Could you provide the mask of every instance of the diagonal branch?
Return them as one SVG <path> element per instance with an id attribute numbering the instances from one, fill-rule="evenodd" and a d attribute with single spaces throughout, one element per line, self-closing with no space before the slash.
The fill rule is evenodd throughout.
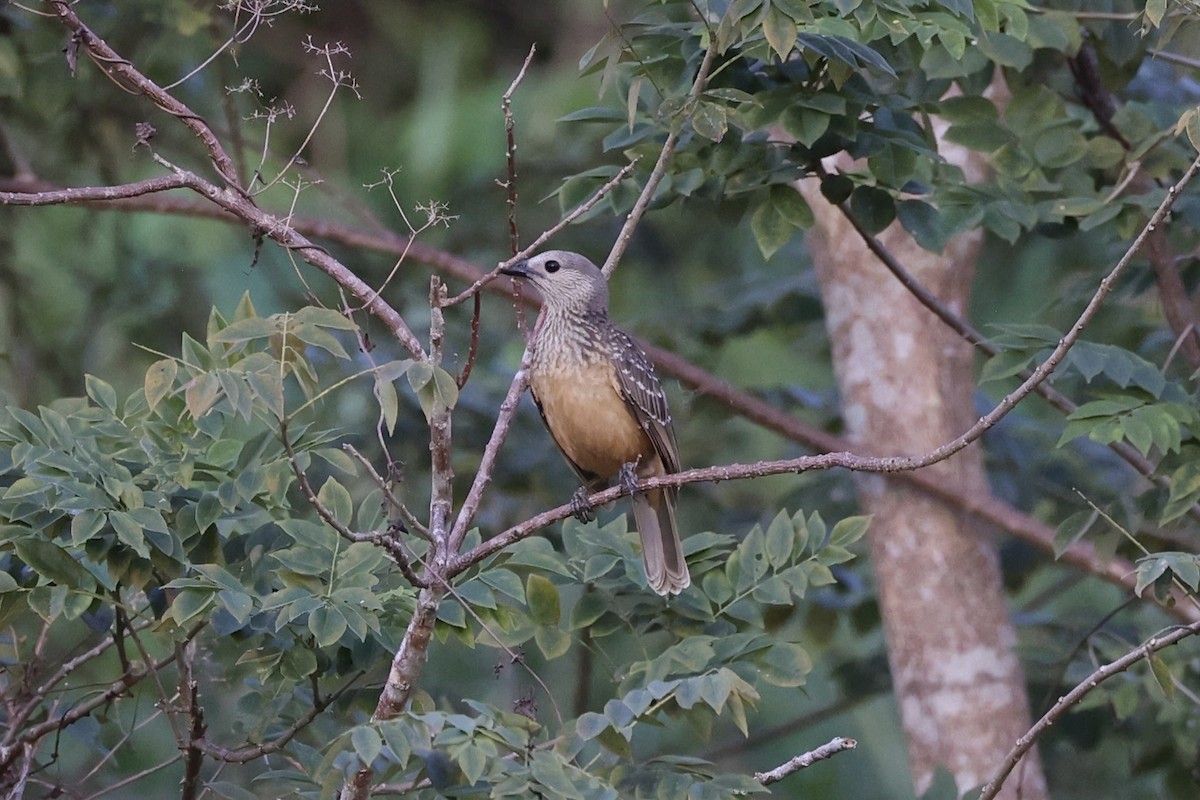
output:
<path id="1" fill-rule="evenodd" d="M 836 204 L 867 247 L 906 289 L 922 304 L 958 335 L 989 357 L 998 355 L 1001 351 L 987 340 L 983 334 L 947 307 L 915 278 L 876 237 L 869 233 L 844 202 Z M 1144 477 L 1160 488 L 1170 489 L 1170 478 L 1157 473 L 1155 464 L 1127 442 L 1119 440 L 1109 443 L 1108 447 Z M 1065 395 L 1047 383 L 1034 384 L 1034 391 L 1067 416 L 1078 409 L 1078 405 Z M 1160 226 L 1148 224 L 1135 244 L 1140 247 L 1142 242 L 1152 255 L 1162 247 Z M 1193 505 L 1189 513 L 1196 519 L 1200 519 L 1200 506 Z M 1028 381 L 1033 373 L 1026 369 L 1017 374 L 1023 380 Z M 1151 257 L 1152 262 L 1157 265 L 1163 259 Z M 818 166 L 818 174 L 824 177 L 824 170 Z M 1178 272 L 1173 276 L 1178 282 Z M 1183 187 L 1176 186 L 1175 192 Z"/>
<path id="2" fill-rule="evenodd" d="M 62 0 L 50 0 L 50 4 L 62 23 L 72 32 L 73 39 L 85 49 L 97 66 L 124 88 L 133 90 L 151 100 L 158 108 L 175 117 L 198 137 L 208 152 L 209 159 L 218 173 L 229 188 L 236 190 L 244 196 L 235 166 L 212 130 L 204 119 L 134 67 L 132 63 L 121 56 L 87 26 L 74 11 L 73 4 Z"/>
<path id="3" fill-rule="evenodd" d="M 672 127 L 661 149 L 657 160 L 643 189 L 624 223 L 602 268 L 603 275 L 610 278 L 624 253 L 644 213 L 652 200 L 665 172 L 667 164 L 674 151 L 682 130 L 682 124 Z M 691 88 L 688 93 L 685 107 L 693 105 L 703 91 L 708 80 L 717 51 L 717 37 L 710 32 L 709 43 Z"/>
<path id="4" fill-rule="evenodd" d="M 315 720 L 322 712 L 354 686 L 364 673 L 360 672 L 340 687 L 324 697 L 314 693 L 312 706 L 276 737 L 263 743 L 232 748 L 219 745 L 202 737 L 193 740 L 191 745 L 215 760 L 232 763 L 246 763 L 279 751 L 284 747 L 301 731 Z"/>
<path id="5" fill-rule="evenodd" d="M 1177 628 L 1160 637 L 1153 637 L 1137 648 L 1118 659 L 1100 667 L 1059 700 L 1025 735 L 1021 737 L 1007 756 L 1003 765 L 979 795 L 978 800 L 991 800 L 996 797 L 1008 776 L 1041 736 L 1061 717 L 1101 683 L 1115 675 L 1125 671 L 1141 660 L 1149 658 L 1153 654 L 1186 638 L 1200 633 L 1200 621 L 1187 626 Z"/>

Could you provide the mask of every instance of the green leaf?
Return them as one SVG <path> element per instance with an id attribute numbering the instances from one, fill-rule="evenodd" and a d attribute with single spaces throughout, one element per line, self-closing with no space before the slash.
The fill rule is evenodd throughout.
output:
<path id="1" fill-rule="evenodd" d="M 789 54 L 796 45 L 798 36 L 798 27 L 793 19 L 772 5 L 767 10 L 762 22 L 763 33 L 768 43 L 781 60 L 786 60 Z"/>
<path id="2" fill-rule="evenodd" d="M 768 561 L 773 568 L 778 569 L 789 562 L 793 548 L 794 530 L 791 523 L 790 515 L 785 511 L 780 511 L 772 521 L 767 529 L 765 541 L 765 550 Z"/>
<path id="3" fill-rule="evenodd" d="M 171 615 L 178 626 L 183 626 L 203 612 L 213 603 L 215 596 L 215 591 L 207 589 L 186 589 L 177 595 L 171 604 Z"/>
<path id="4" fill-rule="evenodd" d="M 354 750 L 363 764 L 369 766 L 379 755 L 382 749 L 383 741 L 378 731 L 373 726 L 361 725 L 352 729 L 350 739 Z"/>
<path id="5" fill-rule="evenodd" d="M 1156 555 L 1138 559 L 1137 564 L 1134 592 L 1136 596 L 1140 597 L 1143 591 L 1165 574 L 1170 564 L 1168 560 Z"/>
<path id="6" fill-rule="evenodd" d="M 144 391 L 149 411 L 153 411 L 159 403 L 173 388 L 178 369 L 177 361 L 167 358 L 155 362 L 146 372 L 144 383 Z"/>
<path id="7" fill-rule="evenodd" d="M 15 548 L 20 559 L 43 578 L 56 584 L 69 588 L 89 591 L 95 588 L 95 580 L 67 551 L 51 542 L 40 539 L 22 539 L 15 542 Z"/>
<path id="8" fill-rule="evenodd" d="M 760 666 L 760 675 L 771 684 L 788 688 L 802 686 L 806 681 L 806 677 L 813 667 L 813 662 L 806 650 L 796 643 L 780 642 L 773 645 L 758 662 Z"/>
<path id="9" fill-rule="evenodd" d="M 894 200 L 889 193 L 879 188 L 868 186 L 859 186 L 852 192 L 850 200 L 850 212 L 868 234 L 874 235 L 888 227 L 896 217 L 896 208 Z"/>
<path id="10" fill-rule="evenodd" d="M 571 647 L 573 640 L 571 636 L 557 627 L 538 627 L 534 632 L 534 639 L 544 657 L 549 660 L 557 658 L 565 654 Z"/>
<path id="11" fill-rule="evenodd" d="M 724 137 L 728 129 L 728 120 L 726 108 L 716 103 L 700 102 L 691 119 L 692 126 L 696 133 L 708 140 L 719 143 Z"/>
<path id="12" fill-rule="evenodd" d="M 557 588 L 553 582 L 543 576 L 536 574 L 531 574 L 527 577 L 525 586 L 528 608 L 533 619 L 538 625 L 548 626 L 557 625 L 561 616 L 560 596 Z"/>
<path id="13" fill-rule="evenodd" d="M 1060 558 L 1063 553 L 1083 537 L 1099 517 L 1099 512 L 1093 510 L 1077 512 L 1071 515 L 1056 527 L 1053 541 L 1056 558 Z"/>
<path id="14" fill-rule="evenodd" d="M 117 410 L 117 398 L 116 393 L 112 386 L 104 381 L 89 374 L 84 377 L 87 395 L 100 406 L 110 412 L 115 414 Z"/>
<path id="15" fill-rule="evenodd" d="M 1147 0 L 1145 7 L 1145 17 L 1152 27 L 1156 28 L 1160 27 L 1167 8 L 1167 0 Z"/>
<path id="16" fill-rule="evenodd" d="M 264 370 L 246 372 L 246 380 L 253 394 L 266 405 L 267 409 L 278 419 L 282 419 L 284 415 L 284 396 L 282 378 L 278 367 Z"/>
<path id="17" fill-rule="evenodd" d="M 903 200 L 898 204 L 897 216 L 903 226 L 923 249 L 936 253 L 941 253 L 950 237 L 945 222 L 939 211 L 930 204 L 920 200 Z"/>
<path id="18" fill-rule="evenodd" d="M 206 372 L 191 380 L 185 387 L 185 402 L 189 413 L 195 421 L 199 419 L 219 400 L 221 390 L 219 380 L 215 373 Z"/>
<path id="19" fill-rule="evenodd" d="M 595 712 L 586 712 L 579 717 L 576 723 L 576 731 L 579 736 L 585 740 L 591 740 L 597 736 L 610 726 L 610 722 L 606 716 Z"/>
<path id="20" fill-rule="evenodd" d="M 813 222 L 812 212 L 798 192 L 788 186 L 777 185 L 771 187 L 763 201 L 754 212 L 751 218 L 751 229 L 764 258 L 768 258 L 791 239 L 797 230 L 810 227 Z"/>
<path id="21" fill-rule="evenodd" d="M 869 514 L 844 518 L 834 525 L 830 535 L 830 546 L 848 547 L 858 541 L 868 530 L 872 518 Z"/>
<path id="22" fill-rule="evenodd" d="M 338 610 L 329 606 L 322 606 L 313 611 L 309 616 L 308 623 L 308 629 L 316 639 L 318 646 L 323 647 L 329 647 L 337 643 L 345 632 L 348 626 L 346 620 Z"/>
<path id="23" fill-rule="evenodd" d="M 232 323 L 212 336 L 212 341 L 234 344 L 273 337 L 280 332 L 279 324 L 274 318 L 250 317 Z"/>
<path id="24" fill-rule="evenodd" d="M 341 483 L 331 476 L 324 483 L 318 493 L 317 498 L 332 514 L 337 521 L 347 526 L 352 525 L 353 513 L 353 498 Z"/>
<path id="25" fill-rule="evenodd" d="M 357 324 L 340 312 L 334 309 L 315 306 L 306 306 L 292 315 L 296 321 L 324 328 L 346 331 L 354 331 L 358 330 Z"/>
<path id="26" fill-rule="evenodd" d="M 1167 700 L 1173 699 L 1176 693 L 1176 686 L 1169 666 L 1159 653 L 1155 652 L 1149 654 L 1147 658 L 1150 666 L 1150 670 L 1156 684 Z"/>
<path id="27" fill-rule="evenodd" d="M 830 116 L 815 110 L 803 104 L 797 103 L 784 111 L 780 118 L 780 122 L 784 129 L 799 142 L 807 147 L 811 147 L 830 127 Z"/>
<path id="28" fill-rule="evenodd" d="M 1200 500 L 1200 463 L 1193 461 L 1178 468 L 1171 474 L 1171 486 L 1168 501 L 1163 511 L 1163 524 L 1168 523 L 1189 512 L 1195 503 Z"/>

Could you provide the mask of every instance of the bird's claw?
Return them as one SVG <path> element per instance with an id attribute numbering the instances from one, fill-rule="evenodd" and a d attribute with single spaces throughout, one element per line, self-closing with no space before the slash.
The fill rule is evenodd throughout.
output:
<path id="1" fill-rule="evenodd" d="M 636 473 L 637 463 L 630 462 L 622 465 L 618 474 L 618 479 L 622 488 L 626 490 L 630 495 L 634 495 L 639 491 L 638 486 L 638 477 Z"/>
<path id="2" fill-rule="evenodd" d="M 581 487 L 572 495 L 571 505 L 572 513 L 576 519 L 582 523 L 588 523 L 592 521 L 596 518 L 591 505 L 588 500 L 589 494 L 586 488 Z"/>

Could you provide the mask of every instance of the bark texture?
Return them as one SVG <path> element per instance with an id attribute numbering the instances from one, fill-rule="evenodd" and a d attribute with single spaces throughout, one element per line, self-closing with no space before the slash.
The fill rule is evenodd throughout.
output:
<path id="1" fill-rule="evenodd" d="M 1001 581 L 995 540 L 988 530 L 918 490 L 876 475 L 859 479 L 861 503 L 874 517 L 869 539 L 893 675 L 917 793 L 927 788 L 938 765 L 948 768 L 963 791 L 986 782 L 1030 723 L 1022 668 L 1014 652 L 1016 638 Z M 839 209 L 826 202 L 814 180 L 799 187 L 817 215 L 809 244 L 821 284 L 847 429 L 866 455 L 912 455 L 926 452 L 958 435 L 974 422 L 972 350 L 919 304 L 868 250 Z M 980 237 L 969 233 L 952 241 L 941 256 L 922 250 L 896 222 L 878 237 L 918 280 L 958 314 L 966 310 Z M 971 494 L 989 492 L 978 445 L 930 468 L 941 480 Z M 1047 795 L 1038 757 L 1032 753 L 1000 797 L 1039 800 Z M 971 171 L 977 165 L 959 162 Z"/>

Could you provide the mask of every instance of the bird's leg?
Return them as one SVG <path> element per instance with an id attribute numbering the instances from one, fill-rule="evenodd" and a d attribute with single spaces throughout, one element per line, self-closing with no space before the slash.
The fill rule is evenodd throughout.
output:
<path id="1" fill-rule="evenodd" d="M 583 523 L 587 523 L 593 521 L 596 517 L 588 500 L 590 493 L 586 487 L 580 486 L 572 496 L 571 504 L 572 512 L 576 519 Z"/>
<path id="2" fill-rule="evenodd" d="M 618 479 L 621 486 L 633 496 L 638 493 L 638 477 L 636 473 L 637 466 L 637 462 L 629 462 L 622 465 L 618 474 Z"/>

